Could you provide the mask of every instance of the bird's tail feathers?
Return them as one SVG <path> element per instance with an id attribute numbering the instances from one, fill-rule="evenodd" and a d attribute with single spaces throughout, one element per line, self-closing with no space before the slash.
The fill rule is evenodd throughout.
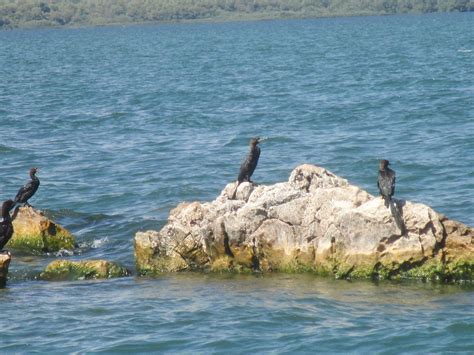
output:
<path id="1" fill-rule="evenodd" d="M 391 213 L 394 218 L 395 222 L 397 226 L 400 230 L 401 234 L 404 235 L 406 234 L 406 227 L 404 223 L 403 219 L 395 203 L 391 198 L 389 201 L 389 204 Z"/>
<path id="2" fill-rule="evenodd" d="M 17 201 L 19 200 L 16 199 L 12 202 L 14 202 L 10 208 L 9 212 L 10 211 L 11 211 L 20 206 L 21 206 L 21 203 Z"/>
<path id="3" fill-rule="evenodd" d="M 9 210 L 11 221 L 15 220 L 19 212 L 19 209 L 22 205 L 22 203 L 18 202 L 14 202 Z M 10 212 L 13 211 L 13 213 Z"/>
<path id="4" fill-rule="evenodd" d="M 231 198 L 233 201 L 236 197 L 237 190 L 240 184 L 240 183 L 237 179 L 236 184 L 236 185 L 233 193 Z"/>

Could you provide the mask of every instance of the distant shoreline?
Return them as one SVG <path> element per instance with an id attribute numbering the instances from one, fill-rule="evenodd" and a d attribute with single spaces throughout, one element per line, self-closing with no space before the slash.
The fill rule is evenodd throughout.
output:
<path id="1" fill-rule="evenodd" d="M 174 13 L 164 13 L 143 12 L 140 17 L 131 17 L 131 15 L 116 15 L 108 17 L 101 13 L 91 13 L 83 14 L 84 10 L 78 6 L 70 13 L 61 8 L 50 8 L 43 2 L 38 2 L 38 8 L 31 7 L 29 11 L 37 11 L 35 16 L 27 14 L 25 9 L 23 13 L 12 5 L 9 13 L 7 6 L 0 4 L 0 30 L 50 28 L 63 28 L 72 29 L 92 27 L 126 26 L 143 25 L 180 24 L 215 23 L 236 22 L 295 19 L 316 19 L 346 17 L 381 16 L 398 15 L 418 15 L 430 13 L 454 13 L 474 11 L 474 5 L 461 12 L 457 9 L 425 11 L 412 9 L 408 11 L 376 11 L 368 9 L 362 9 L 349 11 L 345 10 L 315 8 L 296 11 L 278 11 L 274 10 L 246 12 L 242 11 L 223 11 L 219 9 L 209 9 L 207 13 L 193 13 L 187 8 L 176 8 Z M 145 17 L 154 17 L 158 18 L 149 20 Z M 127 9 L 127 14 L 132 10 Z M 77 16 L 76 12 L 82 14 Z"/>
<path id="2" fill-rule="evenodd" d="M 269 21 L 280 20 L 311 19 L 337 18 L 344 17 L 384 16 L 403 15 L 421 15 L 425 13 L 417 12 L 418 13 L 397 14 L 375 13 L 363 13 L 351 14 L 345 13 L 328 15 L 300 13 L 279 13 L 251 14 L 243 13 L 220 15 L 212 17 L 189 19 L 181 19 L 167 20 L 143 21 L 99 22 L 73 23 L 64 25 L 52 23 L 27 23 L 22 25 L 7 27 L 0 27 L 0 30 L 31 29 L 45 29 L 49 28 L 54 29 L 74 29 L 96 27 L 130 26 L 151 25 L 187 24 L 209 24 L 216 23 L 239 22 Z"/>

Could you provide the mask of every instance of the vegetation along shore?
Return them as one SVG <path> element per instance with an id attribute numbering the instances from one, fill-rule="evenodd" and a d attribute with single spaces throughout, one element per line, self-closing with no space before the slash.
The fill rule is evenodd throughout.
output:
<path id="1" fill-rule="evenodd" d="M 385 15 L 404 13 L 461 12 L 474 11 L 474 0 L 287 0 L 126 0 L 0 0 L 0 29 L 7 29 L 27 27 L 66 26 L 76 27 L 80 26 L 145 23 L 189 21 L 203 20 L 214 21 L 289 18 L 331 17 L 340 16 Z"/>

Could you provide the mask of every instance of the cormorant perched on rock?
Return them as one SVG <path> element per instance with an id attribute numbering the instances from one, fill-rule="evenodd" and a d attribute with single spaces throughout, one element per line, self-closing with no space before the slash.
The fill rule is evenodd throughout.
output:
<path id="1" fill-rule="evenodd" d="M 31 181 L 30 181 L 20 188 L 14 200 L 15 205 L 16 204 L 25 204 L 29 206 L 28 200 L 35 194 L 40 184 L 39 178 L 35 175 L 39 169 L 35 168 L 31 168 L 29 173 L 30 175 Z"/>
<path id="2" fill-rule="evenodd" d="M 252 182 L 250 179 L 257 165 L 261 151 L 258 145 L 262 140 L 258 137 L 251 139 L 249 143 L 249 152 L 245 161 L 241 164 L 236 186 L 231 199 L 235 199 L 237 189 L 240 184 L 245 181 Z"/>
<path id="3" fill-rule="evenodd" d="M 388 168 L 389 161 L 384 159 L 380 160 L 378 178 L 377 185 L 381 195 L 384 200 L 384 203 L 387 208 L 390 208 L 391 213 L 394 218 L 396 223 L 402 234 L 406 234 L 406 228 L 404 224 L 403 220 L 395 204 L 392 200 L 392 196 L 394 195 L 395 189 L 396 174 L 392 169 Z"/>
<path id="4" fill-rule="evenodd" d="M 0 224 L 0 252 L 11 238 L 13 234 L 13 227 L 11 218 L 9 212 L 12 208 L 14 204 L 13 200 L 8 200 L 3 202 L 2 209 L 2 216 L 3 220 Z"/>
<path id="5" fill-rule="evenodd" d="M 381 195 L 384 199 L 385 205 L 388 208 L 392 197 L 395 191 L 395 183 L 396 177 L 395 173 L 392 169 L 388 168 L 389 161 L 384 159 L 380 160 L 378 178 L 377 185 Z"/>

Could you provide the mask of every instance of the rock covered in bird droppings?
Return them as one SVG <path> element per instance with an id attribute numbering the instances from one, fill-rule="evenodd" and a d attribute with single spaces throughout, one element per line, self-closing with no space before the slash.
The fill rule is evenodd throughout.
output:
<path id="1" fill-rule="evenodd" d="M 236 199 L 229 199 L 235 188 L 235 183 L 228 184 L 216 200 L 209 203 L 182 203 L 171 211 L 167 224 L 159 231 L 137 232 L 135 238 L 135 254 L 138 273 L 145 274 L 186 270 L 245 271 L 259 270 L 264 272 L 277 271 L 291 272 L 310 271 L 342 278 L 415 278 L 448 281 L 474 280 L 474 229 L 455 221 L 450 220 L 423 204 L 394 199 L 401 214 L 406 228 L 406 233 L 401 232 L 381 197 L 376 197 L 321 167 L 305 164 L 294 169 L 288 181 L 268 186 L 243 183 L 237 189 Z"/>

